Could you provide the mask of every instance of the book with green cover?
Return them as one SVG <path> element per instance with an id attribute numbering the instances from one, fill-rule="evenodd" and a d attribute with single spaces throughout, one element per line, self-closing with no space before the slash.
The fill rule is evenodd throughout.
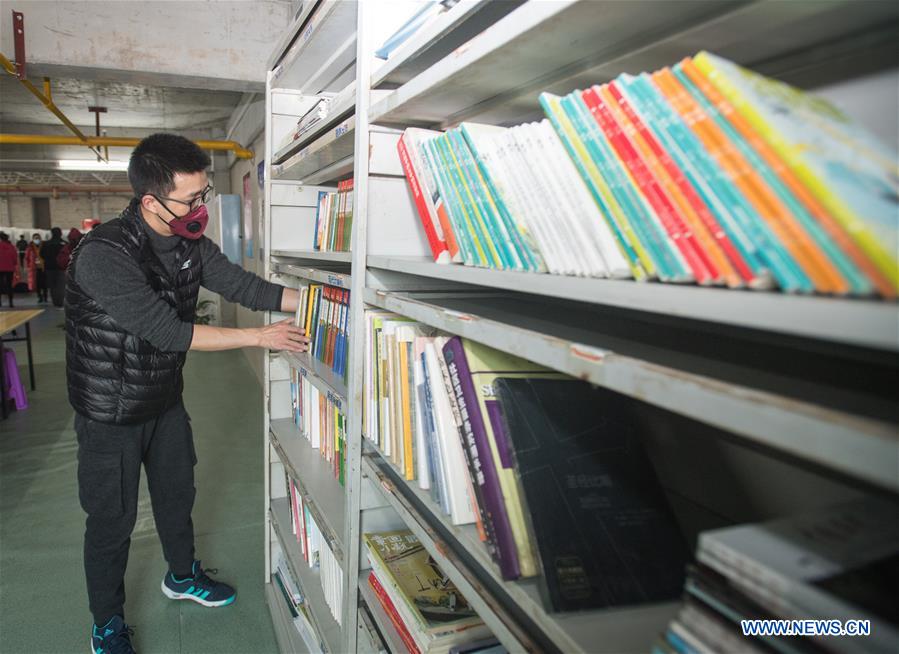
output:
<path id="1" fill-rule="evenodd" d="M 440 196 L 443 202 L 465 265 L 479 265 L 480 254 L 476 249 L 472 239 L 472 235 L 465 221 L 465 216 L 457 205 L 457 199 L 447 179 L 445 168 L 442 157 L 437 152 L 436 137 L 421 141 L 424 162 L 433 175 Z"/>

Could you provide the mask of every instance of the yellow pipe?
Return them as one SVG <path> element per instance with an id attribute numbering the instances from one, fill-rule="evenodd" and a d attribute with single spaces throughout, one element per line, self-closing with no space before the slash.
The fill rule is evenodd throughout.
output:
<path id="1" fill-rule="evenodd" d="M 74 133 L 78 136 L 79 140 L 78 145 L 87 145 L 86 141 L 86 136 L 72 123 L 53 102 L 51 98 L 50 86 L 50 82 L 49 78 L 44 78 L 44 87 L 46 95 L 43 93 L 28 80 L 23 78 L 19 80 L 32 94 L 40 100 L 48 110 L 55 115 Z M 12 75 L 16 74 L 15 65 L 3 55 L 0 53 L 0 63 L 6 71 Z M 91 148 L 98 156 L 102 156 L 99 150 Z"/>
<path id="2" fill-rule="evenodd" d="M 135 147 L 141 140 L 140 138 L 122 137 L 85 137 L 83 140 L 73 136 L 10 134 L 0 134 L 0 144 L 51 145 L 79 145 L 113 147 Z M 253 158 L 254 153 L 234 141 L 196 140 L 195 142 L 201 149 L 219 151 L 232 151 L 238 158 L 245 159 Z"/>

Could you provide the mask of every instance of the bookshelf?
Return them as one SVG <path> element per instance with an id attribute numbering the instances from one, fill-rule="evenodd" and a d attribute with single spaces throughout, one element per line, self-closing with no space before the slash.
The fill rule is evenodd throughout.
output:
<path id="1" fill-rule="evenodd" d="M 665 488 L 676 500 L 682 525 L 692 540 L 700 529 L 736 521 L 759 520 L 826 503 L 847 494 L 899 495 L 899 418 L 889 391 L 899 365 L 899 321 L 895 303 L 511 272 L 433 263 L 395 148 L 405 126 L 450 127 L 465 119 L 507 126 L 542 117 L 536 98 L 538 91 L 564 93 L 629 72 L 652 70 L 704 48 L 787 81 L 847 79 L 869 69 L 871 37 L 899 21 L 893 2 L 805 2 L 750 1 L 610 2 L 592 0 L 545 2 L 463 0 L 420 30 L 382 63 L 369 56 L 391 31 L 374 3 L 324 0 L 308 3 L 278 43 L 269 65 L 266 94 L 265 273 L 270 279 L 295 287 L 301 280 L 350 289 L 349 372 L 346 383 L 310 356 L 271 355 L 265 368 L 266 536 L 266 593 L 282 652 L 305 651 L 271 578 L 274 557 L 283 552 L 309 602 L 324 652 L 405 652 L 401 638 L 369 586 L 362 533 L 409 528 L 510 652 L 646 652 L 677 610 L 677 602 L 572 614 L 546 611 L 535 580 L 505 581 L 471 526 L 455 526 L 417 485 L 408 481 L 362 434 L 364 309 L 380 308 L 527 359 L 643 402 L 659 426 L 654 462 L 663 461 Z M 292 369 L 337 403 L 348 424 L 345 485 L 340 484 L 291 419 L 289 380 Z M 341 566 L 344 582 L 341 621 L 334 620 L 325 604 L 318 575 L 305 564 L 292 531 L 284 472 L 292 477 Z M 321 252 L 311 249 L 317 192 L 354 178 L 354 213 L 351 252 Z M 321 92 L 336 93 L 327 117 L 302 137 L 284 145 L 284 138 Z M 698 425 L 683 442 L 667 422 Z M 836 56 L 852 63 L 828 71 Z"/>

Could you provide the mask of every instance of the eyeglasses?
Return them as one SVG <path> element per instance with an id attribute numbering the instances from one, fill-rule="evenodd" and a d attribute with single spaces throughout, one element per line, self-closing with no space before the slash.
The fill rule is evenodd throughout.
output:
<path id="1" fill-rule="evenodd" d="M 207 185 L 199 194 L 189 201 L 184 201 L 171 198 L 157 196 L 153 194 L 149 194 L 162 204 L 162 200 L 169 201 L 188 206 L 190 211 L 194 211 L 195 210 L 207 202 L 213 189 L 213 185 Z"/>

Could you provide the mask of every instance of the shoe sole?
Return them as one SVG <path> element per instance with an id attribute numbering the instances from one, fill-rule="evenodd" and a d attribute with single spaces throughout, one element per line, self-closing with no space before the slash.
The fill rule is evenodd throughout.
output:
<path id="1" fill-rule="evenodd" d="M 97 650 L 95 650 L 93 646 L 92 639 L 91 640 L 89 645 L 91 654 L 97 654 Z"/>
<path id="2" fill-rule="evenodd" d="M 168 588 L 163 580 L 161 587 L 163 594 L 168 598 L 174 600 L 190 600 L 200 604 L 206 607 L 222 607 L 232 604 L 235 600 L 236 594 L 225 600 L 214 602 L 201 599 L 193 595 L 175 592 Z"/>

